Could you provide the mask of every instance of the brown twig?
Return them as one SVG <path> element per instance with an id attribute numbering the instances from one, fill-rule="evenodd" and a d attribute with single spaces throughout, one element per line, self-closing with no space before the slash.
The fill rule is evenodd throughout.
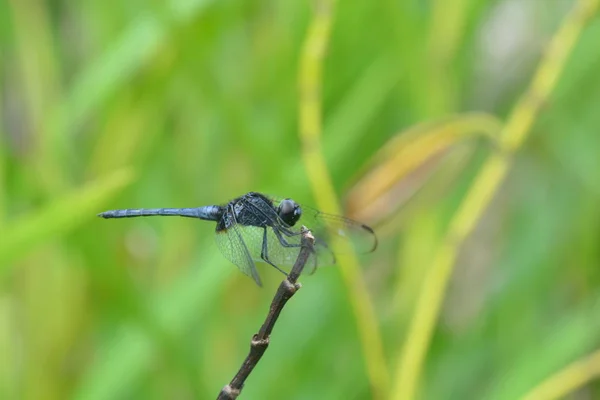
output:
<path id="1" fill-rule="evenodd" d="M 222 389 L 217 398 L 219 400 L 233 400 L 238 397 L 243 387 L 245 381 L 259 361 L 269 345 L 270 335 L 275 324 L 285 304 L 296 292 L 302 286 L 296 282 L 302 272 L 307 261 L 313 250 L 314 238 L 309 230 L 302 226 L 301 239 L 301 248 L 297 259 L 286 279 L 282 281 L 272 301 L 269 312 L 265 320 L 258 333 L 252 337 L 250 351 L 239 370 L 231 382 Z"/>

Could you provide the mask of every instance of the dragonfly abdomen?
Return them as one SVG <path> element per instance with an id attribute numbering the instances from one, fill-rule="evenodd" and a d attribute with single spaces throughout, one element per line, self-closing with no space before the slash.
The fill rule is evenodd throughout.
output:
<path id="1" fill-rule="evenodd" d="M 205 207 L 187 208 L 166 208 L 144 209 L 123 209 L 106 211 L 97 215 L 106 219 L 110 218 L 124 218 L 148 216 L 177 216 L 202 219 L 203 220 L 218 221 L 221 217 L 223 212 L 220 206 L 203 206 Z"/>

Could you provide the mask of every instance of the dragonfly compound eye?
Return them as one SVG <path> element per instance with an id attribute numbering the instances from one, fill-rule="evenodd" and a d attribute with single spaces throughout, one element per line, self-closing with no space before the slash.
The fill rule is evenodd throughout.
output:
<path id="1" fill-rule="evenodd" d="M 278 212 L 279 216 L 284 222 L 290 226 L 293 226 L 297 222 L 301 215 L 302 211 L 300 207 L 297 203 L 290 199 L 286 199 L 281 201 L 278 208 Z"/>

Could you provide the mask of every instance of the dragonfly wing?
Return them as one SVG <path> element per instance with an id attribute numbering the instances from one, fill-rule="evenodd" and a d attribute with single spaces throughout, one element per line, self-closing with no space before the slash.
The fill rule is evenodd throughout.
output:
<path id="1" fill-rule="evenodd" d="M 298 234 L 287 235 L 283 233 L 279 235 L 270 227 L 265 228 L 249 226 L 245 226 L 237 225 L 253 259 L 256 262 L 266 262 L 265 258 L 283 270 L 289 272 L 299 256 L 300 248 L 300 240 L 301 236 Z M 335 258 L 325 243 L 321 241 L 316 241 L 312 253 L 309 257 L 304 267 L 303 274 L 312 274 L 318 267 L 335 264 Z M 266 242 L 266 246 L 262 244 Z"/>
<path id="2" fill-rule="evenodd" d="M 341 216 L 324 213 L 320 211 L 306 206 L 302 206 L 303 212 L 300 222 L 312 230 L 317 238 L 325 243 L 330 243 L 333 235 L 340 239 L 350 242 L 359 253 L 368 253 L 374 251 L 378 244 L 377 238 L 373 230 L 365 224 Z"/>
<path id="3" fill-rule="evenodd" d="M 312 274 L 319 268 L 326 266 L 332 266 L 336 264 L 336 260 L 334 255 L 325 242 L 316 237 L 315 239 L 314 250 L 310 257 L 304 270 L 304 273 Z"/>
<path id="4" fill-rule="evenodd" d="M 234 223 L 229 228 L 221 230 L 217 230 L 215 235 L 217 245 L 222 254 L 231 262 L 237 266 L 244 274 L 254 279 L 259 286 L 262 286 L 261 280 L 258 274 L 251 252 L 246 246 L 238 225 Z"/>

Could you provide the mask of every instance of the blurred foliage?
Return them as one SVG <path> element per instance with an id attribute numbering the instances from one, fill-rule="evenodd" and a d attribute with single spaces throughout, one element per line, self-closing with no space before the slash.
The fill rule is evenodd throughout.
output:
<path id="1" fill-rule="evenodd" d="M 356 275 L 345 265 L 302 278 L 303 288 L 286 307 L 274 331 L 270 347 L 244 388 L 243 399 L 352 399 L 387 398 L 373 370 L 390 375 L 389 389 L 409 378 L 408 396 L 429 399 L 501 399 L 553 397 L 597 398 L 600 325 L 600 143 L 600 21 L 595 0 L 422 0 L 338 2 L 333 9 L 325 2 L 258 2 L 192 0 L 75 2 L 31 0 L 0 2 L 0 399 L 113 399 L 214 398 L 237 370 L 282 278 L 275 269 L 259 265 L 265 288 L 260 289 L 219 254 L 213 240 L 214 224 L 174 218 L 157 218 L 104 221 L 94 215 L 109 208 L 192 206 L 219 203 L 252 190 L 292 197 L 307 204 L 326 205 L 307 153 L 315 150 L 325 163 L 316 166 L 337 199 L 344 200 L 348 214 L 374 226 L 380 237 L 380 249 L 361 258 Z M 508 170 L 481 215 L 473 209 L 474 231 L 457 243 L 449 281 L 433 294 L 443 302 L 429 333 L 423 336 L 422 367 L 403 364 L 418 306 L 436 310 L 436 304 L 422 301 L 437 253 L 482 168 L 505 150 L 501 135 L 549 48 L 549 44 L 573 7 L 589 7 L 586 18 L 575 22 L 574 47 L 564 46 L 567 63 L 545 97 L 534 99 L 535 114 L 526 141 L 504 160 Z M 313 60 L 323 73 L 315 75 L 318 148 L 307 148 L 302 129 L 303 57 L 311 51 L 305 45 L 323 9 L 330 11 L 322 58 Z"/>

